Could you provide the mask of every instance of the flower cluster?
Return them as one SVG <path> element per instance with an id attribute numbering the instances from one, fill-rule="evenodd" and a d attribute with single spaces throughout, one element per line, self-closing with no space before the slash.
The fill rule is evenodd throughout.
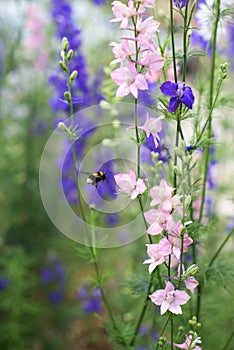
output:
<path id="1" fill-rule="evenodd" d="M 164 64 L 164 60 L 158 52 L 156 44 L 156 32 L 158 31 L 159 23 L 155 21 L 154 16 L 149 16 L 146 12 L 146 8 L 153 8 L 155 5 L 155 1 L 151 0 L 137 1 L 129 0 L 128 5 L 123 4 L 119 1 L 115 1 L 111 4 L 113 5 L 112 10 L 115 17 L 111 22 L 120 22 L 120 29 L 128 31 L 129 35 L 121 39 L 121 43 L 112 42 L 114 57 L 116 58 L 110 63 L 119 63 L 121 67 L 116 69 L 110 74 L 113 80 L 119 87 L 116 94 L 117 97 L 123 97 L 131 93 L 136 98 L 138 98 L 138 90 L 148 90 L 148 82 L 152 82 L 157 81 L 160 71 Z"/>
<path id="2" fill-rule="evenodd" d="M 83 286 L 78 289 L 77 293 L 77 297 L 81 300 L 82 300 L 82 306 L 84 313 L 88 314 L 93 313 L 101 313 L 102 311 L 102 307 L 101 302 L 102 304 L 102 298 L 100 289 L 98 288 L 91 289 L 87 286 Z"/>
<path id="3" fill-rule="evenodd" d="M 173 195 L 173 188 L 168 185 L 166 181 L 162 179 L 159 186 L 154 186 L 150 191 L 150 195 L 152 199 L 150 205 L 158 207 L 155 209 L 151 209 L 144 214 L 146 220 L 150 225 L 147 231 L 148 234 L 154 236 L 160 234 L 161 238 L 157 244 L 147 244 L 147 253 L 150 258 L 145 260 L 143 264 L 149 264 L 149 273 L 151 274 L 159 264 L 170 264 L 170 267 L 174 267 L 178 266 L 178 276 L 173 277 L 169 276 L 168 277 L 176 281 L 180 280 L 184 282 L 185 287 L 192 293 L 194 293 L 194 289 L 198 284 L 196 280 L 192 275 L 194 271 L 185 273 L 183 265 L 180 268 L 181 254 L 182 254 L 188 251 L 188 246 L 192 244 L 193 240 L 188 235 L 185 228 L 178 217 L 181 217 L 182 207 L 181 201 L 179 195 Z M 164 314 L 168 310 L 172 312 L 172 313 L 181 314 L 182 312 L 180 305 L 185 304 L 191 297 L 184 291 L 176 290 L 172 283 L 168 280 L 165 290 L 159 290 L 150 295 L 151 300 L 157 305 L 161 305 L 161 314 Z"/>
<path id="4" fill-rule="evenodd" d="M 41 268 L 40 275 L 40 279 L 41 283 L 47 290 L 46 292 L 48 301 L 53 304 L 59 304 L 64 300 L 65 292 L 65 280 L 66 278 L 65 267 L 56 255 L 52 255 L 47 258 L 46 264 L 45 266 Z"/>
<path id="5" fill-rule="evenodd" d="M 71 71 L 77 70 L 79 73 L 79 79 L 75 79 L 75 84 L 72 93 L 74 108 L 76 108 L 77 104 L 82 107 L 90 105 L 91 101 L 91 96 L 90 89 L 88 85 L 88 76 L 85 58 L 82 53 L 82 48 L 81 31 L 73 24 L 72 15 L 72 8 L 68 0 L 51 0 L 51 6 L 52 4 L 51 12 L 54 23 L 55 21 L 57 32 L 57 37 L 60 39 L 67 36 L 69 43 L 69 49 L 73 49 L 73 56 L 70 62 L 70 67 Z M 69 106 L 64 99 L 64 93 L 67 89 L 67 80 L 65 74 L 60 74 L 56 73 L 51 75 L 49 81 L 55 90 L 55 95 L 50 102 L 54 111 L 58 111 L 62 110 L 69 111 Z"/>

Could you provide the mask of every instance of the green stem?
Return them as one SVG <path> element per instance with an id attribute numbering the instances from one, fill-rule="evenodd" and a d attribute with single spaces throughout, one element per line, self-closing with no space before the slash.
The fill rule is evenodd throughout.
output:
<path id="1" fill-rule="evenodd" d="M 163 336 L 165 330 L 169 321 L 172 316 L 172 313 L 169 313 L 169 315 L 164 325 L 160 334 L 159 338 Z M 159 342 L 157 342 L 156 349 L 154 350 L 158 350 L 159 344 Z"/>
<path id="2" fill-rule="evenodd" d="M 149 300 L 149 296 L 151 289 L 153 281 L 153 272 L 150 277 L 150 281 L 147 289 L 147 293 L 146 296 L 144 300 L 143 306 L 139 317 L 134 331 L 133 336 L 129 344 L 130 346 L 134 346 L 136 338 L 138 334 L 140 327 L 141 324 L 143 320 L 148 304 Z"/>
<path id="3" fill-rule="evenodd" d="M 214 83 L 214 79 L 216 55 L 216 51 L 217 33 L 218 25 L 220 14 L 220 0 L 216 0 L 216 15 L 214 25 L 214 29 L 212 41 L 212 54 L 211 69 L 210 90 L 209 109 L 210 111 L 208 121 L 208 138 L 210 141 L 212 134 L 212 123 L 213 99 Z M 210 150 L 209 144 L 208 144 L 205 150 L 205 155 L 204 153 L 205 161 L 204 170 L 204 174 L 202 190 L 202 194 L 201 203 L 198 222 L 200 226 L 202 220 L 204 204 L 206 191 L 206 185 L 208 168 L 209 158 L 209 148 Z M 197 290 L 197 304 L 196 313 L 197 319 L 200 319 L 201 300 L 202 296 L 202 284 L 200 283 Z"/>
<path id="4" fill-rule="evenodd" d="M 174 5 L 173 0 L 170 0 L 170 24 L 171 36 L 172 54 L 173 63 L 174 77 L 175 83 L 177 83 L 177 76 L 176 65 L 175 48 L 174 31 L 174 24 L 173 13 L 173 9 Z"/>
<path id="5" fill-rule="evenodd" d="M 188 22 L 187 24 L 188 18 L 188 0 L 186 0 L 186 3 L 184 17 L 183 34 L 183 66 L 182 81 L 185 82 L 186 76 L 187 57 L 187 40 Z"/>
<path id="6" fill-rule="evenodd" d="M 217 32 L 220 13 L 220 0 L 216 0 L 216 16 L 214 24 L 214 30 L 212 44 L 212 54 L 211 69 L 210 88 L 209 109 L 209 114 L 207 122 L 208 126 L 208 140 L 210 140 L 212 135 L 212 122 L 213 102 L 214 80 L 215 71 L 216 53 Z M 210 147 L 209 144 L 208 144 L 205 150 L 204 158 L 205 157 L 204 173 L 201 203 L 199 217 L 198 222 L 201 223 L 201 221 L 203 213 L 204 204 L 206 191 L 206 184 L 208 167 L 209 157 L 209 151 Z"/>
<path id="7" fill-rule="evenodd" d="M 229 345 L 231 341 L 234 336 L 234 332 L 233 330 L 230 336 L 222 349 L 223 350 L 227 350 Z"/>
<path id="8" fill-rule="evenodd" d="M 233 228 L 226 237 L 214 255 L 211 259 L 209 265 L 208 263 L 208 267 L 211 267 L 214 262 L 219 255 L 225 245 L 233 234 L 234 232 L 234 228 Z"/>
<path id="9" fill-rule="evenodd" d="M 171 321 L 170 319 L 171 323 L 170 321 L 171 333 L 171 350 L 173 350 L 174 335 L 173 332 L 173 315 L 171 315 Z"/>
<path id="10" fill-rule="evenodd" d="M 81 193 L 79 185 L 77 170 L 76 166 L 77 164 L 77 159 L 75 147 L 75 140 L 72 140 L 72 145 L 73 165 L 73 169 L 75 180 L 77 193 L 78 199 L 80 206 L 80 210 L 83 221 L 86 223 L 86 218 L 85 213 L 83 207 Z M 67 69 L 67 84 L 69 96 L 70 96 L 69 101 L 70 114 L 71 120 L 71 124 L 72 130 L 73 130 L 75 126 L 74 123 L 73 105 L 72 100 L 71 85 L 70 74 L 69 62 L 67 57 L 65 53 L 65 62 Z M 86 230 L 87 228 L 85 224 Z"/>
<path id="11" fill-rule="evenodd" d="M 138 99 L 135 99 L 134 104 L 134 118 L 135 130 L 137 145 L 137 178 L 140 178 L 140 146 L 140 142 L 138 126 Z"/>
<path id="12" fill-rule="evenodd" d="M 96 247 L 91 245 L 90 249 L 95 269 L 98 285 L 100 289 L 102 297 L 103 302 L 107 310 L 112 323 L 114 327 L 121 337 L 121 333 L 116 323 L 111 309 L 106 297 L 102 282 L 101 274 L 99 268 L 97 260 L 96 251 Z M 87 230 L 85 213 L 83 208 L 81 194 L 79 184 L 77 170 L 76 168 L 77 160 L 74 141 L 73 139 L 72 142 L 73 167 L 73 168 L 76 185 L 76 189 L 78 198 L 80 205 L 80 209 L 81 215 L 85 225 L 86 230 Z M 73 130 L 75 126 L 74 123 L 73 107 L 72 100 L 70 73 L 69 62 L 67 57 L 65 53 L 65 62 L 67 69 L 67 82 L 68 92 L 70 97 L 69 102 L 71 121 L 71 126 Z M 94 244 L 95 232 L 92 230 L 92 239 Z M 91 211 L 91 225 L 93 220 L 92 213 Z M 122 338 L 123 345 L 126 346 L 124 339 Z"/>

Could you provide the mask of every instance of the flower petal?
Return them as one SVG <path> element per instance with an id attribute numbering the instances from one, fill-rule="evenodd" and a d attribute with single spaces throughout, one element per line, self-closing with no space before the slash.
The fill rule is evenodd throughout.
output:
<path id="1" fill-rule="evenodd" d="M 177 84 L 173 83 L 169 81 L 167 81 L 163 83 L 160 87 L 161 92 L 165 95 L 168 96 L 175 96 L 175 95 L 177 88 Z"/>
<path id="2" fill-rule="evenodd" d="M 169 113 L 170 112 L 175 112 L 178 107 L 180 103 L 180 99 L 174 96 L 175 97 L 171 97 L 168 108 Z"/>

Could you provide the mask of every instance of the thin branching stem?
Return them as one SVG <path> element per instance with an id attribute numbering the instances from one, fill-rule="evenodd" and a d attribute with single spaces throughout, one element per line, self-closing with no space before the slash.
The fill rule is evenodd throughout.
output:
<path id="1" fill-rule="evenodd" d="M 220 0 L 216 0 L 216 12 L 214 24 L 214 28 L 212 40 L 212 56 L 211 63 L 210 80 L 209 103 L 209 108 L 210 114 L 209 112 L 208 127 L 208 133 L 207 135 L 209 141 L 212 136 L 212 117 L 213 105 L 214 83 L 215 71 L 216 55 L 216 51 L 217 35 L 218 25 L 220 17 Z M 206 185 L 208 170 L 210 144 L 209 146 L 209 142 L 205 149 L 204 157 L 205 161 L 204 162 L 204 173 L 202 189 L 202 193 L 200 209 L 198 223 L 201 224 L 205 199 L 206 191 Z M 200 317 L 201 302 L 202 294 L 202 283 L 200 283 L 198 287 L 197 294 L 197 303 L 196 314 L 198 320 Z"/>

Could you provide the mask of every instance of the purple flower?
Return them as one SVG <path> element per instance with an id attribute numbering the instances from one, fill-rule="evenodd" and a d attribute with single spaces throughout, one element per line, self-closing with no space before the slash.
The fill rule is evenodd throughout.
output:
<path id="1" fill-rule="evenodd" d="M 51 10 L 52 17 L 56 25 L 56 31 L 57 37 L 61 40 L 63 37 L 67 37 L 69 42 L 69 49 L 72 49 L 74 53 L 72 58 L 70 61 L 70 71 L 77 70 L 79 73 L 79 78 L 75 80 L 72 89 L 72 93 L 74 108 L 75 112 L 81 107 L 87 106 L 91 104 L 90 90 L 88 84 L 88 74 L 85 59 L 81 51 L 81 32 L 73 23 L 71 3 L 67 0 L 51 0 L 52 9 Z M 64 110 L 69 112 L 69 106 L 65 100 L 64 102 L 64 93 L 67 89 L 67 79 L 63 72 L 59 69 L 59 73 L 52 74 L 49 79 L 50 84 L 55 88 L 55 96 L 51 99 L 50 103 L 54 111 Z M 76 100 L 81 101 L 80 106 L 77 106 Z"/>
<path id="2" fill-rule="evenodd" d="M 185 7 L 186 3 L 186 0 L 174 0 L 174 6 L 181 8 Z"/>
<path id="3" fill-rule="evenodd" d="M 186 85 L 182 82 L 174 83 L 170 81 L 165 81 L 160 87 L 161 92 L 165 95 L 171 97 L 168 108 L 169 113 L 170 112 L 175 112 L 181 102 L 187 107 L 191 110 L 195 99 L 192 90 L 189 86 L 184 86 Z"/>
<path id="4" fill-rule="evenodd" d="M 82 286 L 83 287 L 80 287 L 77 293 L 77 296 L 78 298 L 83 300 L 82 302 L 82 306 L 84 313 L 98 313 L 102 312 L 102 307 L 101 303 L 102 299 L 101 292 L 99 288 L 95 288 L 92 290 L 90 290 L 90 288 Z"/>
<path id="5" fill-rule="evenodd" d="M 104 5 L 106 2 L 106 0 L 92 0 L 92 1 L 94 4 L 99 6 L 100 5 Z"/>
<path id="6" fill-rule="evenodd" d="M 2 277 L 4 276 L 0 277 L 0 292 L 7 288 L 8 285 L 10 284 L 10 280 L 6 277 Z"/>
<path id="7" fill-rule="evenodd" d="M 48 300 L 53 304 L 59 304 L 63 301 L 64 297 L 64 292 L 61 288 L 60 290 L 56 290 L 50 291 L 47 295 Z"/>

